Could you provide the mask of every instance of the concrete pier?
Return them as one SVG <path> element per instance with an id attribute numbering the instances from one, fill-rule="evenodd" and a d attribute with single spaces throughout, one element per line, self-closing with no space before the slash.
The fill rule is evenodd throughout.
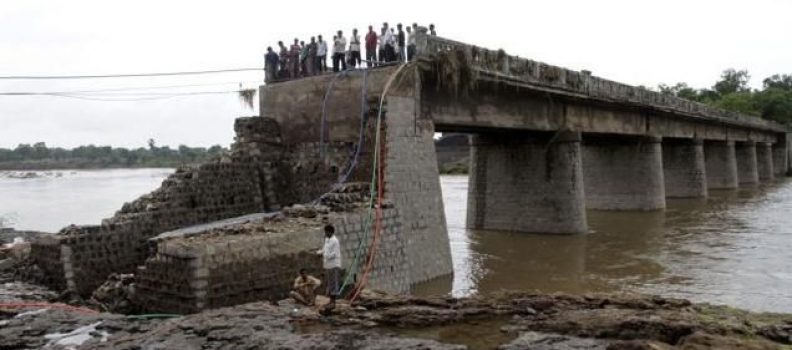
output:
<path id="1" fill-rule="evenodd" d="M 781 177 L 785 176 L 789 167 L 788 158 L 788 150 L 783 143 L 776 143 L 772 148 L 774 173 L 776 177 Z"/>
<path id="2" fill-rule="evenodd" d="M 735 146 L 733 141 L 707 141 L 704 146 L 707 182 L 708 189 L 735 189 L 739 187 Z"/>
<path id="3" fill-rule="evenodd" d="M 747 187 L 756 186 L 759 182 L 758 168 L 757 161 L 756 142 L 750 141 L 743 142 L 737 142 L 735 145 L 735 151 L 737 163 L 737 169 L 739 185 Z"/>
<path id="4" fill-rule="evenodd" d="M 662 144 L 663 166 L 665 185 L 665 196 L 671 198 L 706 198 L 708 193 L 707 188 L 705 159 L 703 141 L 699 139 L 665 139 Z"/>
<path id="5" fill-rule="evenodd" d="M 508 133 L 484 133 L 471 136 L 471 162 L 468 203 L 467 224 L 469 228 L 541 233 L 583 233 L 587 231 L 581 158 L 580 133 L 563 132 L 554 136 L 548 133 Z"/>
<path id="6" fill-rule="evenodd" d="M 634 137 L 615 136 L 611 137 L 586 137 L 584 142 L 583 157 L 583 166 L 586 200 L 588 209 L 611 210 L 633 210 L 644 211 L 661 210 L 666 207 L 661 144 L 661 138 L 648 136 Z"/>
<path id="7" fill-rule="evenodd" d="M 757 168 L 758 172 L 758 177 L 760 182 L 770 182 L 774 180 L 774 169 L 772 147 L 772 143 L 761 142 L 756 145 Z"/>

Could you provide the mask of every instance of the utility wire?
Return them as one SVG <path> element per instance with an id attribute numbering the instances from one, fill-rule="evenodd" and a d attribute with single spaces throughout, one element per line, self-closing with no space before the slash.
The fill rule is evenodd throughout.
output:
<path id="1" fill-rule="evenodd" d="M 214 70 L 200 71 L 169 72 L 151 73 L 125 74 L 97 75 L 80 75 L 58 76 L 0 76 L 0 80 L 44 80 L 67 79 L 85 79 L 108 78 L 121 78 L 140 77 L 163 76 L 190 75 L 212 74 L 233 72 L 254 71 L 263 71 L 265 68 L 237 68 L 233 69 Z"/>
<path id="2" fill-rule="evenodd" d="M 21 96 L 47 94 L 76 94 L 93 93 L 116 92 L 129 91 L 154 90 L 180 88 L 192 87 L 225 85 L 236 84 L 242 84 L 263 83 L 257 80 L 255 81 L 241 81 L 210 83 L 204 83 L 177 85 L 153 86 L 131 87 L 87 90 L 63 91 L 53 91 L 31 92 L 13 92 L 9 91 L 5 92 L 0 92 L 0 96 Z"/>
<path id="3" fill-rule="evenodd" d="M 31 95 L 21 95 L 24 96 L 38 96 L 55 97 L 97 101 L 138 101 L 159 100 L 179 97 L 201 95 L 221 94 L 238 93 L 241 91 L 237 90 L 233 91 L 219 91 L 201 92 L 179 93 L 174 93 L 166 95 L 143 97 L 136 97 L 120 99 L 121 98 L 112 98 L 98 97 L 84 96 L 72 94 L 59 94 L 43 93 Z"/>

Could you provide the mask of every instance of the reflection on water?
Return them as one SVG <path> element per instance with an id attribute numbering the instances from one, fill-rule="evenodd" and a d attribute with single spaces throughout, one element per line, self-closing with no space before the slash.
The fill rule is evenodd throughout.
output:
<path id="1" fill-rule="evenodd" d="M 423 284 L 414 289 L 417 294 L 449 292 L 457 296 L 508 289 L 579 293 L 602 291 L 633 291 L 689 298 L 694 300 L 728 304 L 755 310 L 792 312 L 792 274 L 788 267 L 792 259 L 792 181 L 783 180 L 757 189 L 742 189 L 738 191 L 713 191 L 708 200 L 668 200 L 668 210 L 661 212 L 588 212 L 589 235 L 545 235 L 465 229 L 467 178 L 463 176 L 443 176 L 441 180 L 456 276 Z"/>
<path id="2" fill-rule="evenodd" d="M 110 170 L 82 171 L 61 170 L 54 172 L 37 172 L 37 177 L 20 179 L 16 178 L 0 177 L 0 216 L 9 218 L 15 228 L 22 230 L 35 230 L 54 232 L 70 224 L 99 224 L 103 218 L 111 217 L 123 204 L 157 188 L 165 177 L 173 171 L 169 169 L 114 169 Z M 52 175 L 59 173 L 60 177 Z"/>

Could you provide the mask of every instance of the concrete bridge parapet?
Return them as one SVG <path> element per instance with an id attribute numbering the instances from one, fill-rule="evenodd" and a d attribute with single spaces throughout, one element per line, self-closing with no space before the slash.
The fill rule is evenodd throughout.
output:
<path id="1" fill-rule="evenodd" d="M 580 132 L 559 132 L 554 135 L 550 133 L 484 133 L 471 136 L 471 168 L 469 186 L 467 226 L 471 228 L 543 233 L 583 233 L 587 231 L 581 155 Z"/>

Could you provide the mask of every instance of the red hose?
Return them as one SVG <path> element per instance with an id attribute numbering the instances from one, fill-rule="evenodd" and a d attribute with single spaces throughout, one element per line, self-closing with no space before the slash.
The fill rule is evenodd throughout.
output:
<path id="1" fill-rule="evenodd" d="M 0 307 L 54 307 L 69 310 L 75 311 L 87 314 L 99 314 L 100 312 L 92 309 L 81 307 L 64 304 L 56 303 L 43 303 L 0 303 Z"/>
<path id="2" fill-rule="evenodd" d="M 375 226 L 374 235 L 370 247 L 366 267 L 361 278 L 361 282 L 349 302 L 354 302 L 365 287 L 376 256 L 377 245 L 377 241 L 381 233 L 382 225 L 382 200 L 384 196 L 384 181 L 382 160 L 383 161 L 382 145 L 379 146 L 377 157 L 379 158 L 377 172 L 378 177 L 377 186 L 377 205 L 375 213 Z"/>

